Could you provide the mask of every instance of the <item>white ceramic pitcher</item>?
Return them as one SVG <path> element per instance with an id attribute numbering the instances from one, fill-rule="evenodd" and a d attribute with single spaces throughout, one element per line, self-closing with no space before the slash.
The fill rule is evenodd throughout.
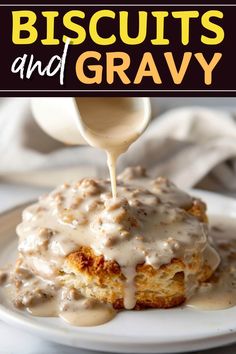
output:
<path id="1" fill-rule="evenodd" d="M 87 144 L 83 137 L 83 118 L 80 114 L 80 108 L 74 97 L 65 97 L 61 98 L 49 97 L 45 97 L 41 98 L 32 98 L 32 110 L 34 117 L 41 128 L 49 135 L 55 139 L 67 144 L 77 145 L 82 144 Z M 140 111 L 140 113 L 143 117 L 143 130 L 145 129 L 149 122 L 151 114 L 150 98 L 140 97 L 115 97 L 116 103 L 120 101 L 128 100 L 127 109 L 133 111 Z M 100 97 L 91 98 L 91 105 L 95 102 L 98 110 L 102 109 L 105 115 L 106 107 L 106 100 L 109 104 L 110 97 L 102 98 L 102 107 L 100 101 Z M 87 97 L 86 102 L 89 107 L 90 101 Z M 83 108 L 83 115 L 86 114 L 86 109 Z"/>

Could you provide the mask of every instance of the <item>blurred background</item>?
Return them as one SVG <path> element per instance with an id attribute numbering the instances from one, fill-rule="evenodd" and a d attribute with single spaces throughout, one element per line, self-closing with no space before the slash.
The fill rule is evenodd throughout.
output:
<path id="1" fill-rule="evenodd" d="M 141 138 L 131 146 L 128 152 L 121 157 L 118 164 L 118 172 L 127 166 L 140 164 L 146 167 L 149 173 L 154 176 L 164 175 L 170 178 L 182 188 L 188 189 L 195 187 L 217 192 L 236 197 L 236 98 L 151 98 L 152 120 L 148 128 Z M 89 176 L 96 177 L 104 177 L 108 176 L 105 153 L 86 145 L 70 146 L 62 143 L 48 136 L 37 124 L 32 113 L 30 98 L 0 98 L 0 211 L 4 210 L 23 202 L 32 200 L 62 182 Z"/>

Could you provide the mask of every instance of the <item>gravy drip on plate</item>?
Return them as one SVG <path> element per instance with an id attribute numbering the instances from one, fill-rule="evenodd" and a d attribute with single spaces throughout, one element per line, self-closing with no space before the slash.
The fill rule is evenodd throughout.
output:
<path id="1" fill-rule="evenodd" d="M 216 248 L 221 257 L 221 264 L 209 281 L 202 283 L 195 293 L 187 303 L 187 306 L 202 310 L 212 310 L 225 309 L 236 305 L 236 222 L 233 218 L 218 216 L 211 219 L 211 226 L 210 233 L 215 243 Z"/>
<path id="2" fill-rule="evenodd" d="M 96 326 L 108 322 L 114 317 L 116 313 L 112 306 L 105 304 L 83 297 L 80 292 L 71 287 L 64 287 L 59 277 L 52 279 L 44 279 L 32 273 L 24 263 L 24 259 L 19 258 L 13 271 L 9 274 L 9 278 L 6 282 L 4 290 L 5 294 L 5 297 L 11 300 L 16 308 L 21 309 L 26 309 L 32 316 L 47 317 L 60 317 L 64 320 L 72 325 L 79 326 Z"/>
<path id="3" fill-rule="evenodd" d="M 63 282 L 63 274 L 68 272 L 67 256 L 72 252 L 78 251 L 81 246 L 90 246 L 96 255 L 103 255 L 106 260 L 117 261 L 125 278 L 124 295 L 124 305 L 126 309 L 133 309 L 136 303 L 135 294 L 135 278 L 137 265 L 146 263 L 157 269 L 163 264 L 167 264 L 174 258 L 182 258 L 186 265 L 185 274 L 186 296 L 190 296 L 198 285 L 196 273 L 190 266 L 193 256 L 196 252 L 202 256 L 201 263 L 209 262 L 210 266 L 215 270 L 219 262 L 218 256 L 207 240 L 207 225 L 200 222 L 186 211 L 192 204 L 192 198 L 166 179 L 162 178 L 152 180 L 145 175 L 145 171 L 141 167 L 127 169 L 118 179 L 116 199 L 111 198 L 111 189 L 109 181 L 86 179 L 70 184 L 64 184 L 23 211 L 23 222 L 17 228 L 17 233 L 19 237 L 19 260 L 16 268 L 12 273 L 10 282 L 16 289 L 13 301 L 26 308 L 33 314 L 53 314 L 58 315 L 67 321 L 80 325 L 87 319 L 83 316 L 87 310 L 82 305 L 87 303 L 80 293 L 77 300 L 69 298 L 75 291 L 72 284 L 66 288 Z M 90 304 L 89 312 L 93 318 L 99 318 L 97 325 L 115 315 L 110 306 L 88 300 Z M 24 281 L 17 283 L 17 289 L 14 278 L 18 278 L 18 267 L 23 273 Z M 69 300 L 69 306 L 65 314 L 62 304 L 65 298 Z M 80 312 L 81 320 L 72 315 Z M 51 306 L 45 303 L 50 300 Z"/>

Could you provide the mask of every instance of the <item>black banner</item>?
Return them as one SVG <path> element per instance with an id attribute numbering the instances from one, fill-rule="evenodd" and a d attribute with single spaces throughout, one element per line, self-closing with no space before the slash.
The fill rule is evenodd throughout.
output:
<path id="1" fill-rule="evenodd" d="M 0 4 L 0 21 L 1 35 L 0 39 L 1 65 L 0 96 L 14 96 L 71 96 L 75 95 L 154 96 L 236 96 L 236 75 L 235 71 L 236 53 L 234 46 L 236 39 L 235 23 L 236 15 L 236 4 L 217 4 L 217 2 L 204 4 L 155 4 L 151 3 L 134 5 L 130 3 L 116 5 L 112 4 L 76 4 L 72 1 L 69 5 L 61 4 Z"/>

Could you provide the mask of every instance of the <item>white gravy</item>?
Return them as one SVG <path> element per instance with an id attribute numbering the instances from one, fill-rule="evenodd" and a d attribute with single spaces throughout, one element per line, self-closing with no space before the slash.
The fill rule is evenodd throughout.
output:
<path id="1" fill-rule="evenodd" d="M 214 310 L 225 309 L 236 305 L 236 220 L 232 218 L 228 217 L 216 216 L 218 217 L 212 217 L 210 221 L 211 227 L 211 235 L 215 242 L 216 248 L 221 257 L 221 263 L 217 270 L 209 281 L 206 282 L 201 285 L 187 303 L 187 306 L 202 310 Z"/>
<path id="2" fill-rule="evenodd" d="M 76 276 L 67 260 L 68 255 L 83 246 L 90 246 L 96 255 L 103 255 L 106 260 L 117 261 L 125 278 L 124 291 L 123 296 L 125 309 L 133 309 L 136 303 L 135 288 L 136 268 L 138 264 L 148 264 L 157 269 L 162 265 L 168 263 L 174 258 L 182 258 L 186 265 L 185 273 L 186 297 L 190 296 L 198 285 L 196 271 L 190 266 L 195 253 L 202 255 L 201 264 L 208 263 L 213 270 L 217 268 L 219 261 L 218 255 L 208 242 L 207 237 L 207 225 L 200 222 L 184 210 L 190 208 L 192 204 L 192 198 L 165 178 L 149 179 L 141 167 L 126 169 L 123 174 L 118 177 L 117 186 L 118 195 L 116 199 L 111 198 L 111 187 L 109 181 L 86 179 L 70 184 L 64 184 L 49 194 L 41 198 L 38 203 L 32 205 L 24 210 L 22 223 L 17 227 L 17 233 L 19 237 L 19 259 L 12 273 L 12 279 L 10 283 L 17 287 L 13 301 L 17 307 L 24 307 L 34 315 L 56 315 L 77 325 L 85 325 L 85 320 L 94 325 L 106 321 L 115 315 L 110 306 L 93 302 L 89 309 L 90 319 L 86 320 L 87 309 L 80 305 L 89 299 L 84 299 L 82 293 L 72 300 L 71 295 L 75 293 Z M 66 305 L 66 314 L 62 305 L 65 301 L 64 293 L 71 306 Z M 72 276 L 68 285 L 63 274 Z"/>
<path id="3" fill-rule="evenodd" d="M 113 198 L 116 198 L 117 193 L 116 186 L 116 162 L 120 155 L 125 152 L 134 141 L 139 137 L 143 130 L 143 112 L 134 109 L 129 99 L 125 98 L 104 98 L 93 98 L 85 98 L 77 97 L 76 100 L 84 125 L 84 137 L 89 144 L 95 147 L 100 148 L 105 150 L 107 154 L 107 160 L 112 188 Z"/>
<path id="4" fill-rule="evenodd" d="M 124 286 L 124 308 L 133 309 L 136 303 L 135 294 L 136 265 L 145 263 L 157 268 L 175 258 L 182 258 L 186 264 L 185 277 L 187 306 L 202 310 L 213 310 L 222 309 L 236 305 L 236 221 L 231 218 L 215 217 L 210 220 L 212 238 L 222 260 L 219 267 L 219 256 L 207 239 L 208 230 L 206 224 L 200 222 L 182 209 L 191 207 L 192 198 L 164 178 L 152 180 L 147 177 L 142 168 L 128 168 L 118 179 L 118 195 L 123 195 L 115 200 L 111 198 L 111 189 L 109 181 L 87 179 L 58 187 L 56 190 L 40 199 L 38 203 L 25 209 L 22 222 L 17 228 L 19 239 L 19 258 L 10 275 L 3 271 L 0 272 L 0 282 L 5 285 L 6 294 L 18 308 L 25 308 L 34 316 L 57 316 L 74 325 L 83 326 L 99 325 L 112 319 L 116 313 L 111 305 L 103 304 L 91 299 L 86 298 L 80 290 L 75 290 L 73 279 L 67 284 L 62 273 L 71 274 L 71 269 L 66 257 L 84 245 L 91 246 L 96 255 L 102 254 L 106 259 L 118 262 L 126 279 Z M 202 255 L 202 264 L 207 263 L 213 270 L 217 269 L 211 279 L 199 286 L 195 272 L 190 266 L 192 257 L 196 252 Z"/>
<path id="5" fill-rule="evenodd" d="M 41 317 L 59 317 L 72 325 L 79 326 L 96 326 L 108 322 L 115 316 L 116 312 L 111 305 L 105 304 L 83 297 L 79 291 L 71 287 L 66 287 L 58 282 L 57 284 L 57 277 L 53 282 L 36 276 L 28 270 L 23 260 L 19 259 L 14 270 L 11 273 L 4 289 L 5 298 L 13 302 L 14 306 L 19 309 L 25 308 L 31 315 Z"/>

